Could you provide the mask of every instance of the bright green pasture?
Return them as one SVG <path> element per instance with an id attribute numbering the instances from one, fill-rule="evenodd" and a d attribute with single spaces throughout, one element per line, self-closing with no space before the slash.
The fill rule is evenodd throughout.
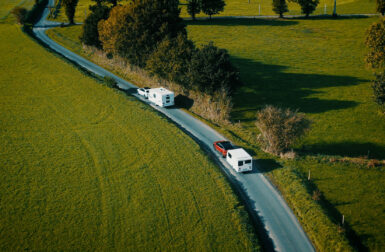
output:
<path id="1" fill-rule="evenodd" d="M 239 251 L 258 249 L 246 213 L 217 167 L 206 156 L 195 142 L 147 106 L 120 92 L 112 90 L 83 74 L 71 65 L 52 55 L 21 32 L 19 27 L 14 25 L 0 25 L 0 51 L 2 56 L 0 62 L 0 158 L 2 165 L 0 172 L 0 251 L 27 250 L 125 250 L 138 251 L 161 250 L 190 251 L 223 250 Z"/>
<path id="2" fill-rule="evenodd" d="M 276 15 L 272 10 L 272 0 L 250 0 L 250 4 L 248 0 L 225 0 L 226 4 L 224 11 L 214 16 L 246 16 L 269 15 Z M 370 13 L 375 13 L 375 0 L 337 0 L 337 14 L 344 14 L 361 13 L 365 14 Z M 79 0 L 75 15 L 75 22 L 83 22 L 84 18 L 89 14 L 88 6 L 95 4 L 90 0 Z M 334 0 L 320 0 L 320 3 L 313 14 L 332 14 Z M 301 11 L 300 7 L 297 3 L 289 2 L 288 3 L 289 12 L 285 13 L 287 15 L 300 15 Z M 181 1 L 181 17 L 189 17 L 185 5 L 186 1 Z M 62 9 L 55 20 L 62 22 L 68 22 L 68 21 Z M 197 17 L 202 17 L 207 16 L 202 13 L 197 15 Z M 127 0 L 123 0 L 119 3 L 123 4 L 127 3 Z"/>
<path id="3" fill-rule="evenodd" d="M 271 104 L 296 109 L 307 114 L 314 122 L 312 129 L 303 146 L 307 151 L 324 154 L 337 154 L 351 156 L 366 155 L 369 150 L 372 157 L 385 158 L 385 127 L 384 118 L 379 116 L 376 105 L 373 101 L 370 85 L 372 74 L 365 67 L 363 58 L 365 54 L 364 40 L 366 28 L 378 18 L 360 18 L 342 19 L 335 20 L 322 19 L 306 20 L 234 20 L 190 22 L 188 26 L 189 37 L 198 44 L 214 41 L 217 46 L 228 49 L 234 63 L 240 69 L 242 81 L 246 84 L 234 95 L 234 110 L 231 118 L 254 130 L 255 112 L 266 104 Z"/>
<path id="4" fill-rule="evenodd" d="M 13 18 L 10 12 L 12 11 L 12 9 L 18 6 L 19 7 L 23 7 L 28 9 L 32 7 L 35 1 L 33 0 L 1 0 L 0 3 L 0 23 L 3 23 L 7 18 L 13 19 Z"/>
<path id="5" fill-rule="evenodd" d="M 232 61 L 240 70 L 242 79 L 245 85 L 234 94 L 234 108 L 232 119 L 240 122 L 247 130 L 258 133 L 254 124 L 256 111 L 266 104 L 270 104 L 297 109 L 313 120 L 312 130 L 297 149 L 304 154 L 320 154 L 350 156 L 363 156 L 368 154 L 372 158 L 385 158 L 385 122 L 372 98 L 370 83 L 373 76 L 365 67 L 363 59 L 365 54 L 364 40 L 366 28 L 378 18 L 355 18 L 345 19 L 341 18 L 336 20 L 322 19 L 302 20 L 231 20 L 199 22 L 190 22 L 188 26 L 189 37 L 199 44 L 214 41 L 217 46 L 227 49 L 232 57 Z M 314 182 L 326 198 L 338 212 L 345 215 L 347 221 L 359 237 L 361 245 L 374 249 L 383 248 L 385 239 L 383 230 L 385 207 L 384 175 L 383 170 L 370 169 L 352 165 L 327 163 L 319 164 L 318 159 L 309 159 L 290 163 L 299 168 L 305 178 L 310 168 L 316 177 Z M 281 169 L 275 169 L 272 174 L 279 174 Z"/>

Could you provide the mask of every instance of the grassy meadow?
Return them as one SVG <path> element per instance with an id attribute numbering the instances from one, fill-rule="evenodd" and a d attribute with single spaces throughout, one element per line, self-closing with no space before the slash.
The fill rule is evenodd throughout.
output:
<path id="1" fill-rule="evenodd" d="M 8 23 L 12 23 L 16 20 L 11 13 L 12 9 L 16 7 L 23 7 L 27 9 L 29 9 L 33 6 L 34 2 L 34 0 L 1 0 L 0 3 L 0 24 L 3 23 L 7 22 Z"/>
<path id="2" fill-rule="evenodd" d="M 330 161 L 340 157 L 355 158 L 369 154 L 369 158 L 385 159 L 385 124 L 373 101 L 370 83 L 373 76 L 365 67 L 363 60 L 365 53 L 364 40 L 366 28 L 378 18 L 367 18 L 312 19 L 268 20 L 226 20 L 187 22 L 189 35 L 198 45 L 213 40 L 217 46 L 228 49 L 234 63 L 240 70 L 242 79 L 245 84 L 234 96 L 234 111 L 231 118 L 235 122 L 240 122 L 240 126 L 227 129 L 227 136 L 257 154 L 259 166 L 274 182 L 281 190 L 310 236 L 316 238 L 327 231 L 314 229 L 314 223 L 318 221 L 319 215 L 306 216 L 307 211 L 313 207 L 301 201 L 304 195 L 296 195 L 301 189 L 297 185 L 293 187 L 293 183 L 302 183 L 311 195 L 315 186 L 321 191 L 323 199 L 321 206 L 335 224 L 340 223 L 342 213 L 345 217 L 347 233 L 353 245 L 361 249 L 379 250 L 385 246 L 385 237 L 383 231 L 385 216 L 385 192 L 382 186 L 385 180 L 383 167 L 368 168 L 366 163 L 342 162 Z M 295 148 L 303 156 L 294 161 L 276 162 L 274 157 L 263 153 L 259 150 L 253 137 L 259 133 L 254 125 L 256 111 L 266 104 L 270 104 L 297 109 L 313 120 L 312 132 Z M 82 53 L 82 46 L 78 40 L 81 30 L 81 25 L 65 28 L 56 28 L 49 31 L 51 37 L 78 53 Z M 312 179 L 310 183 L 301 179 L 306 177 L 310 168 Z M 222 127 L 223 133 L 226 134 L 226 127 Z"/>
<path id="3" fill-rule="evenodd" d="M 232 116 L 233 121 L 240 122 L 242 130 L 232 130 L 233 134 L 241 136 L 243 131 L 258 133 L 254 124 L 256 111 L 266 104 L 292 108 L 306 113 L 313 122 L 312 129 L 309 134 L 295 150 L 307 156 L 298 160 L 284 163 L 285 168 L 272 165 L 271 157 L 261 158 L 261 165 L 279 183 L 285 179 L 282 175 L 288 167 L 295 167 L 295 171 L 306 177 L 310 168 L 313 177 L 312 182 L 321 192 L 327 203 L 324 208 L 336 222 L 340 222 L 339 216 L 343 214 L 353 234 L 351 238 L 360 248 L 368 248 L 375 251 L 385 247 L 385 238 L 383 230 L 385 217 L 385 192 L 383 188 L 385 181 L 384 168 L 368 168 L 366 164 L 362 164 L 330 161 L 333 155 L 352 158 L 369 155 L 369 158 L 385 159 L 385 128 L 384 117 L 379 114 L 377 106 L 373 101 L 370 85 L 373 76 L 365 67 L 363 60 L 365 53 L 364 41 L 366 28 L 378 18 L 342 18 L 335 20 L 326 19 L 256 20 L 230 20 L 195 22 L 188 22 L 188 30 L 190 38 L 200 45 L 213 40 L 217 46 L 227 49 L 232 57 L 232 61 L 240 70 L 242 79 L 245 84 L 234 96 L 234 108 Z M 282 182 L 281 187 L 287 186 Z"/>
<path id="4" fill-rule="evenodd" d="M 129 250 L 133 251 L 164 250 L 230 250 L 234 251 L 255 250 L 259 248 L 246 213 L 217 167 L 207 158 L 198 145 L 175 126 L 147 106 L 119 91 L 115 91 L 99 83 L 49 52 L 34 42 L 15 25 L 1 24 L 0 29 L 0 99 L 0 159 L 2 164 L 0 190 L 0 251 L 27 250 Z"/>
<path id="5" fill-rule="evenodd" d="M 226 5 L 224 11 L 214 16 L 246 16 L 269 15 L 276 15 L 272 10 L 272 0 L 247 0 L 225 0 Z M 361 14 L 375 13 L 375 0 L 337 0 L 337 14 Z M 82 22 L 89 13 L 88 6 L 95 4 L 90 0 L 79 0 L 75 15 L 75 22 Z M 319 15 L 326 14 L 332 14 L 334 1 L 332 0 L 321 0 L 317 8 L 313 14 Z M 287 2 L 289 10 L 285 15 L 301 15 L 301 10 L 298 4 L 291 2 Z M 61 22 L 68 22 L 63 10 L 62 8 L 58 13 L 57 17 L 51 19 Z M 181 0 L 181 17 L 189 17 L 186 7 L 186 1 Z M 128 0 L 122 0 L 119 4 L 126 4 Z M 204 17 L 207 15 L 201 13 L 196 16 L 199 17 Z"/>

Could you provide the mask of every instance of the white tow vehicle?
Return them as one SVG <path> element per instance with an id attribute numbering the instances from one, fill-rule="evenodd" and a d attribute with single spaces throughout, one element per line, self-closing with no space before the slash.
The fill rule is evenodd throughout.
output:
<path id="1" fill-rule="evenodd" d="M 149 87 L 146 87 L 142 88 L 138 88 L 137 91 L 138 94 L 145 97 L 146 98 L 148 98 L 148 96 L 150 88 Z"/>
<path id="2" fill-rule="evenodd" d="M 166 107 L 175 105 L 174 104 L 174 93 L 162 87 L 158 88 L 154 88 L 149 90 L 148 97 L 149 101 L 150 101 L 157 105 L 161 107 Z"/>
<path id="3" fill-rule="evenodd" d="M 252 169 L 252 158 L 244 149 L 240 148 L 236 149 L 232 149 L 227 151 L 226 160 L 233 168 L 237 172 L 244 172 L 251 171 Z"/>

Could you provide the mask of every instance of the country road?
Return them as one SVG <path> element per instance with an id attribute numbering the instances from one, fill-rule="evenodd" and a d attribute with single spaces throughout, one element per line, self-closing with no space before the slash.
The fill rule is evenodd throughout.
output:
<path id="1" fill-rule="evenodd" d="M 133 92 L 133 96 L 147 103 L 173 121 L 209 152 L 214 157 L 221 168 L 227 176 L 246 203 L 253 218 L 257 218 L 265 231 L 267 236 L 272 243 L 271 247 L 267 246 L 268 250 L 283 251 L 309 252 L 315 250 L 296 218 L 279 193 L 258 169 L 258 160 L 254 163 L 253 171 L 248 173 L 242 174 L 236 173 L 225 161 L 222 157 L 213 150 L 212 143 L 215 141 L 227 139 L 205 124 L 180 109 L 174 108 L 169 109 L 157 107 L 151 104 L 144 98 Z M 59 45 L 48 37 L 45 32 L 48 28 L 59 25 L 57 23 L 45 20 L 49 13 L 49 9 L 46 8 L 41 19 L 34 27 L 33 31 L 37 38 L 53 50 L 91 72 L 101 76 L 108 76 L 113 78 L 117 81 L 120 88 L 128 90 L 133 90 L 138 88 L 131 83 L 122 79 L 117 76 Z M 51 5 L 54 0 L 49 0 Z"/>

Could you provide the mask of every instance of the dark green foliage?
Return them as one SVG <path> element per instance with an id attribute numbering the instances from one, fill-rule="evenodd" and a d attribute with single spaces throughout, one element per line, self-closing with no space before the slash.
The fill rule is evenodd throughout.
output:
<path id="1" fill-rule="evenodd" d="M 201 0 L 188 0 L 187 3 L 187 10 L 188 14 L 192 17 L 193 20 L 195 20 L 195 15 L 200 13 L 201 9 Z"/>
<path id="2" fill-rule="evenodd" d="M 74 19 L 76 7 L 78 3 L 78 0 L 62 0 L 62 3 L 65 8 L 65 13 L 67 17 L 70 24 L 74 24 Z"/>
<path id="3" fill-rule="evenodd" d="M 38 0 L 36 4 L 35 3 L 31 10 L 26 13 L 24 20 L 24 24 L 32 24 L 36 23 L 39 19 L 44 10 L 45 6 L 46 7 L 48 0 Z"/>
<path id="4" fill-rule="evenodd" d="M 283 17 L 283 13 L 288 12 L 288 7 L 286 1 L 287 0 L 273 0 L 272 4 L 273 8 L 273 10 L 277 15 L 278 13 L 281 18 Z"/>
<path id="5" fill-rule="evenodd" d="M 372 68 L 377 69 L 385 69 L 385 17 L 379 21 L 372 24 L 367 33 L 366 41 L 366 45 L 369 49 L 366 57 L 366 61 L 368 65 Z"/>
<path id="6" fill-rule="evenodd" d="M 301 7 L 302 13 L 306 15 L 307 18 L 309 15 L 309 14 L 313 13 L 319 3 L 319 0 L 290 0 L 293 2 L 298 3 Z"/>
<path id="7" fill-rule="evenodd" d="M 117 87 L 117 83 L 115 79 L 113 78 L 108 76 L 104 76 L 103 79 L 104 82 L 108 87 L 113 88 Z"/>
<path id="8" fill-rule="evenodd" d="M 222 88 L 228 89 L 229 91 L 233 90 L 240 85 L 239 72 L 230 62 L 229 55 L 226 50 L 217 48 L 211 41 L 209 44 L 204 46 L 202 49 L 198 49 L 192 56 L 190 66 L 187 75 L 188 83 L 187 85 L 206 93 L 212 94 L 213 92 Z"/>
<path id="9" fill-rule="evenodd" d="M 193 44 L 184 34 L 180 34 L 178 37 L 171 39 L 167 38 L 159 44 L 157 48 L 147 61 L 146 68 L 151 74 L 156 75 L 164 79 L 172 81 L 184 86 L 189 82 L 186 82 L 186 76 L 191 59 L 192 55 L 195 51 L 195 48 Z"/>
<path id="10" fill-rule="evenodd" d="M 210 16 L 210 20 L 212 15 L 217 14 L 222 11 L 223 11 L 225 6 L 225 2 L 222 0 L 201 0 L 201 10 L 206 14 Z"/>
<path id="11" fill-rule="evenodd" d="M 110 11 L 110 8 L 105 5 L 99 4 L 100 3 L 97 4 L 89 7 L 89 8 L 91 12 L 84 21 L 82 34 L 80 37 L 81 42 L 87 45 L 94 46 L 100 49 L 102 47 L 99 39 L 98 26 L 98 22 L 103 19 L 107 19 Z"/>
<path id="12" fill-rule="evenodd" d="M 185 26 L 182 19 L 179 17 L 180 9 L 178 8 L 179 0 L 144 0 L 133 3 L 130 7 L 132 10 L 131 15 L 126 16 L 122 22 L 124 22 L 124 27 L 119 31 L 119 35 L 115 45 L 117 52 L 123 57 L 129 60 L 131 64 L 141 67 L 144 67 L 148 58 L 156 48 L 158 43 L 167 38 L 171 39 L 176 37 L 179 34 L 186 34 Z"/>
<path id="13" fill-rule="evenodd" d="M 27 10 L 25 8 L 19 7 L 15 7 L 11 12 L 15 17 L 18 23 L 20 24 L 24 24 L 25 18 L 27 14 Z"/>
<path id="14" fill-rule="evenodd" d="M 385 110 L 385 73 L 380 74 L 376 75 L 376 79 L 373 83 L 372 86 L 376 103 L 384 110 Z"/>
<path id="15" fill-rule="evenodd" d="M 385 12 L 385 0 L 377 0 L 377 6 L 376 10 L 384 16 Z"/>

